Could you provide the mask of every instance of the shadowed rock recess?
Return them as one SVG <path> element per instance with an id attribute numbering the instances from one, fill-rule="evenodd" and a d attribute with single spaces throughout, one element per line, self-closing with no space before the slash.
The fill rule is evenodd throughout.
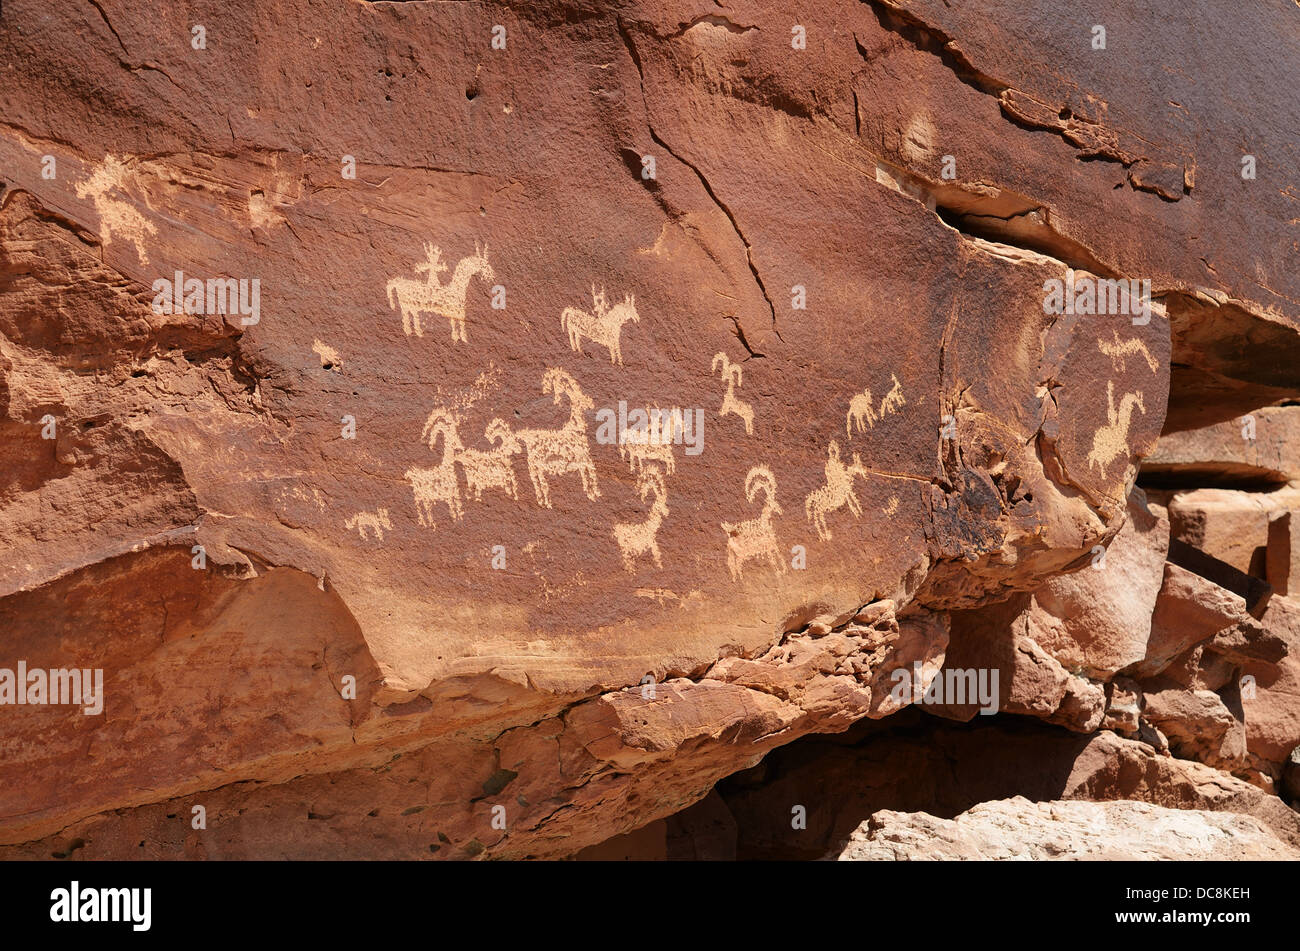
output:
<path id="1" fill-rule="evenodd" d="M 1170 11 L 1113 0 L 960 0 L 421 2 L 242 0 L 192 10 L 123 0 L 6 0 L 0 20 L 0 859 L 1300 857 L 1300 545 L 1300 97 L 1300 9 L 1293 0 L 1205 0 Z"/>

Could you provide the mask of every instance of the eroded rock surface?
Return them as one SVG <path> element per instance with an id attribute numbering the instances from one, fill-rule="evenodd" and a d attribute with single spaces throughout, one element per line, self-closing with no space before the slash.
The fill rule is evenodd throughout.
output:
<path id="1" fill-rule="evenodd" d="M 1279 861 L 1300 859 L 1300 851 L 1282 841 L 1258 821 L 1248 816 L 1161 807 L 1142 802 L 1031 802 L 1021 797 L 982 804 L 949 820 L 918 813 L 878 812 L 830 856 L 840 861 L 949 860 L 1263 860 Z"/>
<path id="2" fill-rule="evenodd" d="M 1290 4 L 1263 3 L 1185 74 L 1160 68 L 1198 48 L 1195 28 L 1113 2 L 1104 56 L 1058 18 L 1001 1 L 965 10 L 937 2 L 703 3 L 232 3 L 206 13 L 199 47 L 187 12 L 109 0 L 69 5 L 6 3 L 0 57 L 15 79 L 0 90 L 0 667 L 102 669 L 103 713 L 62 705 L 0 706 L 0 854 L 30 857 L 558 857 L 654 826 L 668 856 L 725 856 L 726 818 L 666 824 L 778 747 L 925 705 L 959 721 L 981 716 L 962 703 L 927 704 L 922 691 L 947 668 L 997 669 L 1003 714 L 1047 720 L 1069 745 L 1109 724 L 1139 745 L 1233 769 L 1261 787 L 1280 781 L 1295 722 L 1294 625 L 1174 561 L 1170 534 L 1289 594 L 1292 497 L 1272 483 L 1269 503 L 1216 509 L 1180 482 L 1150 508 L 1133 484 L 1163 431 L 1216 423 L 1300 393 L 1300 279 L 1292 266 L 1294 197 L 1278 179 L 1296 149 Z M 1151 282 L 1142 313 L 1053 312 L 1044 289 L 1076 278 Z M 1213 471 L 1291 476 L 1283 412 L 1259 418 L 1267 445 L 1243 462 L 1222 451 Z M 662 440 L 637 441 L 636 410 L 668 410 Z M 1241 142 L 1259 158 L 1259 179 L 1240 178 Z M 1169 448 L 1164 475 L 1176 479 L 1186 451 Z"/>

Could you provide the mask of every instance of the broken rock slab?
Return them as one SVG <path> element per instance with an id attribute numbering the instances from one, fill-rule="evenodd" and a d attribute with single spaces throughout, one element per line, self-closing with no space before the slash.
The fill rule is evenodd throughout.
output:
<path id="1" fill-rule="evenodd" d="M 1254 817 L 1229 813 L 1169 808 L 1144 802 L 1118 801 L 1099 803 L 1075 801 L 1032 802 L 1022 797 L 982 803 L 950 820 L 923 813 L 877 812 L 825 858 L 843 861 L 1051 860 L 1255 860 L 1300 861 L 1300 850 L 1284 841 Z"/>
<path id="2" fill-rule="evenodd" d="M 1198 429 L 1163 434 L 1154 451 L 1142 464 L 1143 483 L 1232 487 L 1240 483 L 1279 484 L 1300 479 L 1300 405 L 1261 407 L 1233 420 Z"/>

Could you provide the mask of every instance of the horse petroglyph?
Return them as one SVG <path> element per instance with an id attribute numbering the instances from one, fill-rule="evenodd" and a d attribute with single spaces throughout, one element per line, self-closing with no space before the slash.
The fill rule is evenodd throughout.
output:
<path id="1" fill-rule="evenodd" d="M 487 282 L 495 279 L 494 271 L 488 263 L 486 246 L 476 249 L 475 253 L 462 259 L 457 265 L 450 281 L 444 285 L 437 276 L 447 271 L 447 265 L 442 262 L 440 249 L 432 244 L 425 244 L 426 261 L 415 266 L 415 272 L 427 272 L 426 280 L 420 281 L 401 277 L 390 280 L 387 285 L 387 294 L 390 308 L 400 308 L 404 332 L 408 335 L 424 336 L 420 316 L 425 313 L 448 318 L 453 341 L 467 341 L 465 325 L 465 311 L 467 291 L 471 277 L 478 274 Z"/>
<path id="2" fill-rule="evenodd" d="M 374 513 L 366 512 L 358 512 L 352 518 L 345 520 L 345 527 L 349 530 L 356 530 L 362 540 L 367 539 L 367 529 L 379 540 L 383 540 L 385 530 L 392 530 L 392 526 L 387 509 L 381 508 Z"/>
<path id="3" fill-rule="evenodd" d="M 833 439 L 828 447 L 828 459 L 825 465 L 825 484 L 812 492 L 806 497 L 805 509 L 808 520 L 812 521 L 820 539 L 829 540 L 832 536 L 826 524 L 826 515 L 846 505 L 855 518 L 861 515 L 861 508 L 853 489 L 853 479 L 860 476 L 865 479 L 869 473 L 863 466 L 858 454 L 854 454 L 852 464 L 847 466 L 841 461 L 839 444 Z"/>
<path id="4" fill-rule="evenodd" d="M 548 508 L 552 508 L 547 477 L 576 472 L 580 474 L 584 491 L 592 502 L 600 496 L 595 469 L 590 455 L 585 414 L 594 407 L 593 401 L 586 396 L 572 376 L 562 369 L 550 368 L 543 376 L 543 393 L 553 394 L 555 404 L 566 398 L 570 408 L 569 418 L 560 429 L 517 430 L 514 435 L 526 450 L 528 467 L 538 504 Z"/>
<path id="5" fill-rule="evenodd" d="M 660 551 L 657 542 L 657 533 L 663 521 L 669 513 L 667 504 L 663 473 L 656 465 L 643 470 L 639 475 L 637 485 L 643 502 L 653 495 L 649 513 L 644 521 L 635 523 L 615 523 L 613 533 L 620 549 L 624 569 L 634 573 L 637 556 L 649 553 L 658 569 L 662 567 Z"/>
<path id="6" fill-rule="evenodd" d="M 1126 451 L 1128 434 L 1134 405 L 1145 415 L 1145 410 L 1142 391 L 1138 391 L 1124 395 L 1118 408 L 1115 406 L 1113 381 L 1108 381 L 1108 422 L 1094 433 L 1093 446 L 1088 456 L 1089 467 L 1098 466 L 1104 470 L 1114 459 Z"/>
<path id="7" fill-rule="evenodd" d="M 607 347 L 611 363 L 623 365 L 620 340 L 622 324 L 629 322 L 639 322 L 640 318 L 635 309 L 633 295 L 627 294 L 622 301 L 611 308 L 607 307 L 604 288 L 597 292 L 593 283 L 592 292 L 594 313 L 589 314 L 577 308 L 569 307 L 563 310 L 560 317 L 561 327 L 567 332 L 571 349 L 582 354 L 581 342 L 584 337 L 596 344 Z"/>
<path id="8" fill-rule="evenodd" d="M 766 466 L 754 466 L 747 475 L 745 485 L 746 498 L 752 504 L 760 491 L 764 494 L 764 500 L 759 517 L 735 524 L 724 522 L 720 524 L 727 537 L 727 565 L 733 580 L 740 580 L 745 562 L 757 559 L 766 559 L 781 572 L 785 572 L 785 565 L 772 523 L 772 517 L 783 512 L 776 499 L 776 479 Z"/>
<path id="9" fill-rule="evenodd" d="M 732 363 L 725 353 L 719 352 L 713 357 L 712 372 L 717 373 L 721 368 L 721 377 L 727 383 L 719 415 L 735 414 L 743 420 L 747 434 L 753 434 L 754 411 L 752 405 L 736 397 L 736 389 L 742 383 L 742 369 L 740 364 Z"/>

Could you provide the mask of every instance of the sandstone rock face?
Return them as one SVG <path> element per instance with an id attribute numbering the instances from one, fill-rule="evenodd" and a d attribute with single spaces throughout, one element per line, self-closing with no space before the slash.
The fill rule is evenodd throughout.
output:
<path id="1" fill-rule="evenodd" d="M 1295 630 L 1286 604 L 1263 613 L 1238 590 L 1177 560 L 1171 536 L 1290 596 L 1294 407 L 1260 408 L 1300 395 L 1300 281 L 1292 265 L 1294 198 L 1276 179 L 1296 145 L 1290 5 L 1216 11 L 1239 25 L 1194 76 L 1161 68 L 1197 47 L 1197 29 L 1108 0 L 1109 51 L 1063 34 L 1059 15 L 1002 0 L 960 10 L 941 0 L 837 0 L 810 10 L 768 0 L 715 7 L 695 2 L 231 3 L 201 14 L 111 0 L 69 5 L 6 2 L 0 61 L 15 65 L 0 94 L 0 857 L 381 858 L 736 857 L 752 818 L 714 787 L 805 738 L 916 720 L 980 736 L 987 720 L 1040 720 L 1078 765 L 1095 742 L 1150 769 L 1150 800 L 1204 804 L 1183 767 L 1230 782 L 1240 810 L 1255 811 L 1296 744 Z M 98 671 L 102 706 L 5 700 L 4 671 Z M 1163 435 L 1257 413 L 1253 448 L 1232 447 L 1224 431 Z M 1162 457 L 1157 506 L 1135 486 L 1144 457 Z M 954 697 L 952 673 L 993 688 L 986 700 Z M 1259 157 L 1259 179 L 1240 177 L 1242 141 Z M 1050 288 L 1071 288 L 1071 307 L 1053 307 Z"/>
<path id="2" fill-rule="evenodd" d="M 1169 523 L 1147 510 L 1141 494 L 1136 492 L 1130 500 L 1126 524 L 1106 550 L 1097 549 L 1082 569 L 1052 580 L 1034 593 L 1026 619 L 1026 632 L 1069 668 L 1104 679 L 1146 657 L 1152 626 L 1152 616 L 1158 604 L 1169 537 Z"/>
<path id="3" fill-rule="evenodd" d="M 1300 477 L 1300 405 L 1263 406 L 1237 419 L 1199 429 L 1169 433 L 1162 438 L 1154 451 L 1143 463 L 1143 476 L 1156 483 L 1163 477 L 1184 479 L 1192 476 L 1204 485 L 1241 482 L 1284 483 Z"/>
<path id="4" fill-rule="evenodd" d="M 1273 663 L 1260 659 L 1247 660 L 1240 667 L 1245 680 L 1242 690 L 1242 705 L 1250 724 L 1246 742 L 1251 752 L 1279 766 L 1286 762 L 1300 742 L 1300 604 L 1293 599 L 1274 598 L 1262 622 L 1266 629 L 1284 642 L 1285 654 Z"/>
<path id="5" fill-rule="evenodd" d="M 1168 502 L 1168 513 L 1174 536 L 1232 565 L 1241 571 L 1264 577 L 1274 574 L 1281 578 L 1290 578 L 1289 513 L 1300 506 L 1300 491 L 1289 486 L 1272 492 L 1253 492 L 1231 489 L 1207 488 L 1177 493 Z M 1273 567 L 1269 567 L 1270 542 L 1277 533 L 1271 527 L 1275 520 L 1287 518 L 1286 548 L 1280 548 L 1281 538 L 1273 541 Z"/>
<path id="6" fill-rule="evenodd" d="M 877 812 L 829 857 L 842 861 L 945 860 L 1300 860 L 1300 850 L 1286 844 L 1252 817 L 1194 810 L 1176 810 L 1139 802 L 1030 802 L 1020 796 L 1010 800 L 983 803 L 949 821 L 921 813 Z"/>

